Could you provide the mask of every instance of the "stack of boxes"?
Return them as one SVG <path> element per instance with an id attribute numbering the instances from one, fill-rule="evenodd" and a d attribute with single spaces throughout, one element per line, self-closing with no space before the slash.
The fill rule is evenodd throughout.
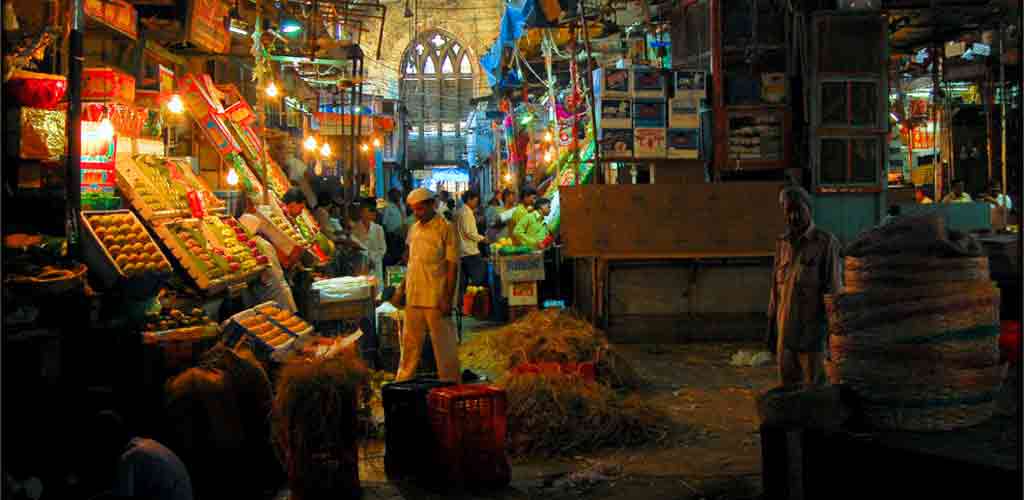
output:
<path id="1" fill-rule="evenodd" d="M 602 68 L 595 71 L 594 82 L 599 133 L 602 157 L 609 159 L 652 159 L 667 158 L 696 159 L 701 157 L 700 132 L 700 103 L 706 96 L 706 72 L 688 70 L 666 71 L 655 68 L 633 66 L 629 68 Z"/>

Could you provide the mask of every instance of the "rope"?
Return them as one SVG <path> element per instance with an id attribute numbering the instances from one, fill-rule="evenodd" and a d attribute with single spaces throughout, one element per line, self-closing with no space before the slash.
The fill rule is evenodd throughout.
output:
<path id="1" fill-rule="evenodd" d="M 987 325 L 983 326 L 946 332 L 935 336 L 910 338 L 894 342 L 894 344 L 901 345 L 918 345 L 940 343 L 950 341 L 966 341 L 984 339 L 992 337 L 998 337 L 1000 334 L 1000 329 L 998 325 Z"/>

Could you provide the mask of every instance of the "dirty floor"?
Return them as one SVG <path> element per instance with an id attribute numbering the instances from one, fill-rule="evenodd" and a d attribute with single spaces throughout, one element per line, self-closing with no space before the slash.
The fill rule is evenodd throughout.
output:
<path id="1" fill-rule="evenodd" d="M 662 441 L 641 448 L 611 449 L 591 454 L 553 459 L 534 459 L 513 461 L 512 482 L 505 490 L 467 498 L 544 498 L 548 500 L 575 498 L 629 499 L 735 499 L 758 498 L 761 492 L 760 464 L 761 454 L 754 397 L 757 391 L 771 387 L 775 380 L 774 366 L 738 367 L 730 365 L 730 358 L 739 350 L 755 350 L 760 346 L 753 344 L 705 344 L 681 345 L 623 345 L 618 347 L 650 384 L 640 394 L 668 414 L 671 431 Z M 367 499 L 451 498 L 419 490 L 414 485 L 390 483 L 384 475 L 383 444 L 375 439 L 363 447 L 360 475 Z M 466 324 L 463 338 L 471 338 L 486 325 Z"/>

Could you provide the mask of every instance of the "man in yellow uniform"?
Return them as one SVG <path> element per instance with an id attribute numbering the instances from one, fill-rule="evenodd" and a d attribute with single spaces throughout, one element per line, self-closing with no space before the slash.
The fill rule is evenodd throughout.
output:
<path id="1" fill-rule="evenodd" d="M 456 337 L 449 320 L 456 283 L 457 268 L 459 259 L 455 233 L 447 221 L 436 213 L 434 194 L 427 189 L 419 188 L 409 194 L 406 201 L 416 217 L 416 223 L 410 228 L 407 240 L 409 247 L 407 272 L 404 282 L 396 292 L 397 302 L 405 301 L 405 319 L 401 341 L 400 361 L 396 381 L 405 381 L 413 378 L 420 360 L 425 331 L 429 329 L 440 381 L 458 382 L 460 373 Z"/>
<path id="2" fill-rule="evenodd" d="M 535 249 L 539 249 L 542 243 L 547 237 L 549 233 L 548 229 L 545 223 L 545 219 L 550 213 L 550 200 L 543 198 L 539 198 L 534 205 L 534 211 L 526 215 L 516 227 L 514 237 L 519 244 Z"/>
<path id="3" fill-rule="evenodd" d="M 838 292 L 841 287 L 840 243 L 834 235 L 815 227 L 811 215 L 811 197 L 803 188 L 790 186 L 782 190 L 779 201 L 785 215 L 788 231 L 777 240 L 772 279 L 772 285 L 768 315 L 771 321 L 770 330 L 777 332 L 777 359 L 781 385 L 788 386 L 801 384 L 817 384 L 824 381 L 824 352 L 827 347 L 827 321 L 824 304 L 824 295 Z"/>

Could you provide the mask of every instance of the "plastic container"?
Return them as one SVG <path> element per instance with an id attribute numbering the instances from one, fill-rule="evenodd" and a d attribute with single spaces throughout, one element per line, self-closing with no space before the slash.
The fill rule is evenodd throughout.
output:
<path id="1" fill-rule="evenodd" d="M 428 404 L 428 395 L 432 389 L 451 386 L 451 382 L 444 382 L 433 379 L 419 378 L 408 381 L 383 385 L 382 392 L 386 431 L 385 440 L 385 468 L 387 476 L 392 479 L 418 476 L 423 477 L 431 472 L 427 465 L 436 453 L 437 445 L 432 429 Z"/>
<path id="2" fill-rule="evenodd" d="M 503 389 L 488 385 L 458 385 L 431 390 L 428 399 L 431 424 L 438 443 L 434 462 L 440 469 L 431 477 L 448 488 L 460 489 L 501 488 L 510 482 L 511 470 L 506 452 L 507 406 L 506 394 Z"/>

